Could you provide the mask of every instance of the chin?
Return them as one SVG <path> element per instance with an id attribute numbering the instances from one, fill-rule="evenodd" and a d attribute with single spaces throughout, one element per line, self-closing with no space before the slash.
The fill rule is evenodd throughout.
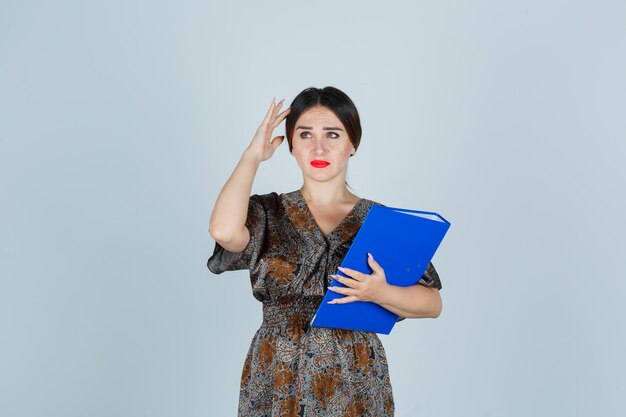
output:
<path id="1" fill-rule="evenodd" d="M 336 173 L 327 173 L 317 172 L 319 173 L 306 174 L 304 175 L 308 178 L 317 182 L 327 182 L 337 178 L 338 174 Z"/>

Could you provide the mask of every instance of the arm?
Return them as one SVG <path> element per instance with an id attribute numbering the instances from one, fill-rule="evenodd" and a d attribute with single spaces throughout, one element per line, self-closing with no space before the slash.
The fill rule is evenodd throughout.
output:
<path id="1" fill-rule="evenodd" d="M 390 311 L 402 317 L 411 318 L 435 318 L 439 316 L 441 312 L 442 306 L 441 298 L 438 290 L 434 288 L 430 288 L 423 285 L 413 285 L 405 287 L 396 286 L 387 284 L 388 286 L 387 291 L 383 293 L 381 299 L 378 304 Z"/>
<path id="2" fill-rule="evenodd" d="M 271 158 L 276 148 L 284 141 L 284 136 L 278 136 L 271 140 L 271 135 L 275 127 L 286 117 L 290 110 L 288 109 L 278 114 L 283 102 L 276 104 L 273 100 L 265 118 L 257 130 L 256 134 L 218 196 L 209 221 L 209 231 L 214 240 L 225 249 L 232 252 L 242 252 L 246 247 L 250 238 L 249 231 L 245 226 L 250 195 L 254 179 L 261 162 Z"/>
<path id="3" fill-rule="evenodd" d="M 239 162 L 218 196 L 210 218 L 209 231 L 214 240 L 227 250 L 231 252 L 240 252 L 244 250 L 250 239 L 249 231 L 245 226 L 248 204 L 253 181 L 261 161 L 247 150 L 242 156 Z"/>
<path id="4" fill-rule="evenodd" d="M 339 269 L 351 278 L 332 276 L 347 287 L 329 287 L 330 290 L 347 296 L 329 302 L 339 304 L 357 301 L 371 301 L 402 317 L 411 318 L 435 318 L 440 315 L 442 307 L 441 297 L 438 290 L 421 285 L 415 285 L 404 287 L 392 285 L 387 283 L 383 268 L 369 254 L 368 263 L 373 270 L 373 274 L 364 274 L 357 271 L 345 268 Z"/>

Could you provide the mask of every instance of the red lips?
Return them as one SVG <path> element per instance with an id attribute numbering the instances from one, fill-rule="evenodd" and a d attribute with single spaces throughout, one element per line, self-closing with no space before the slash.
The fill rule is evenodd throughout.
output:
<path id="1" fill-rule="evenodd" d="M 329 162 L 322 160 L 314 160 L 310 162 L 311 165 L 316 168 L 323 168 L 329 166 L 330 164 Z"/>

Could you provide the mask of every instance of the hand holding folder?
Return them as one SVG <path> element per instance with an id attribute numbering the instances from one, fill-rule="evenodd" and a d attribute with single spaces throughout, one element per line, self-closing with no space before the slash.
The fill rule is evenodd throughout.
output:
<path id="1" fill-rule="evenodd" d="M 380 206 L 372 206 L 340 266 L 369 274 L 373 272 L 367 263 L 367 253 L 371 253 L 384 270 L 387 281 L 390 285 L 405 286 L 416 284 L 421 278 L 449 228 L 450 223 L 437 213 Z M 331 300 L 344 296 L 328 290 L 312 322 L 312 326 L 371 331 L 388 335 L 399 316 L 375 303 L 360 301 L 343 304 L 327 304 Z M 345 287 L 340 282 L 333 280 L 331 285 Z M 347 276 L 339 271 L 338 275 Z"/>

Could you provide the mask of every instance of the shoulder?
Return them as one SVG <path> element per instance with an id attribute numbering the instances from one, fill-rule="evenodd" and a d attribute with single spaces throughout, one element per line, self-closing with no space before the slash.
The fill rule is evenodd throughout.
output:
<path id="1" fill-rule="evenodd" d="M 377 206 L 382 206 L 384 205 L 372 199 L 365 198 L 361 198 L 357 203 L 353 209 L 353 214 L 360 218 L 364 219 L 369 213 L 372 207 Z"/>
<path id="2" fill-rule="evenodd" d="M 385 206 L 385 205 L 381 203 L 374 200 L 366 199 L 368 198 L 363 198 L 364 205 L 365 205 L 369 208 L 373 206 Z"/>
<path id="3" fill-rule="evenodd" d="M 283 204 L 288 203 L 293 204 L 297 202 L 297 191 L 292 192 L 284 193 L 271 192 L 266 194 L 254 194 L 250 196 L 250 200 L 254 200 L 254 202 L 259 203 L 263 205 L 268 208 L 277 207 Z"/>
<path id="4" fill-rule="evenodd" d="M 250 202 L 254 201 L 256 203 L 261 204 L 265 206 L 270 206 L 274 204 L 279 201 L 279 197 L 281 197 L 275 192 L 270 192 L 272 193 L 262 194 L 254 194 L 250 196 Z"/>
<path id="5" fill-rule="evenodd" d="M 250 196 L 250 206 L 264 211 L 268 215 L 280 216 L 285 209 L 285 207 L 296 204 L 296 199 L 293 192 L 289 193 L 283 193 L 272 192 L 265 194 L 254 194 Z"/>

